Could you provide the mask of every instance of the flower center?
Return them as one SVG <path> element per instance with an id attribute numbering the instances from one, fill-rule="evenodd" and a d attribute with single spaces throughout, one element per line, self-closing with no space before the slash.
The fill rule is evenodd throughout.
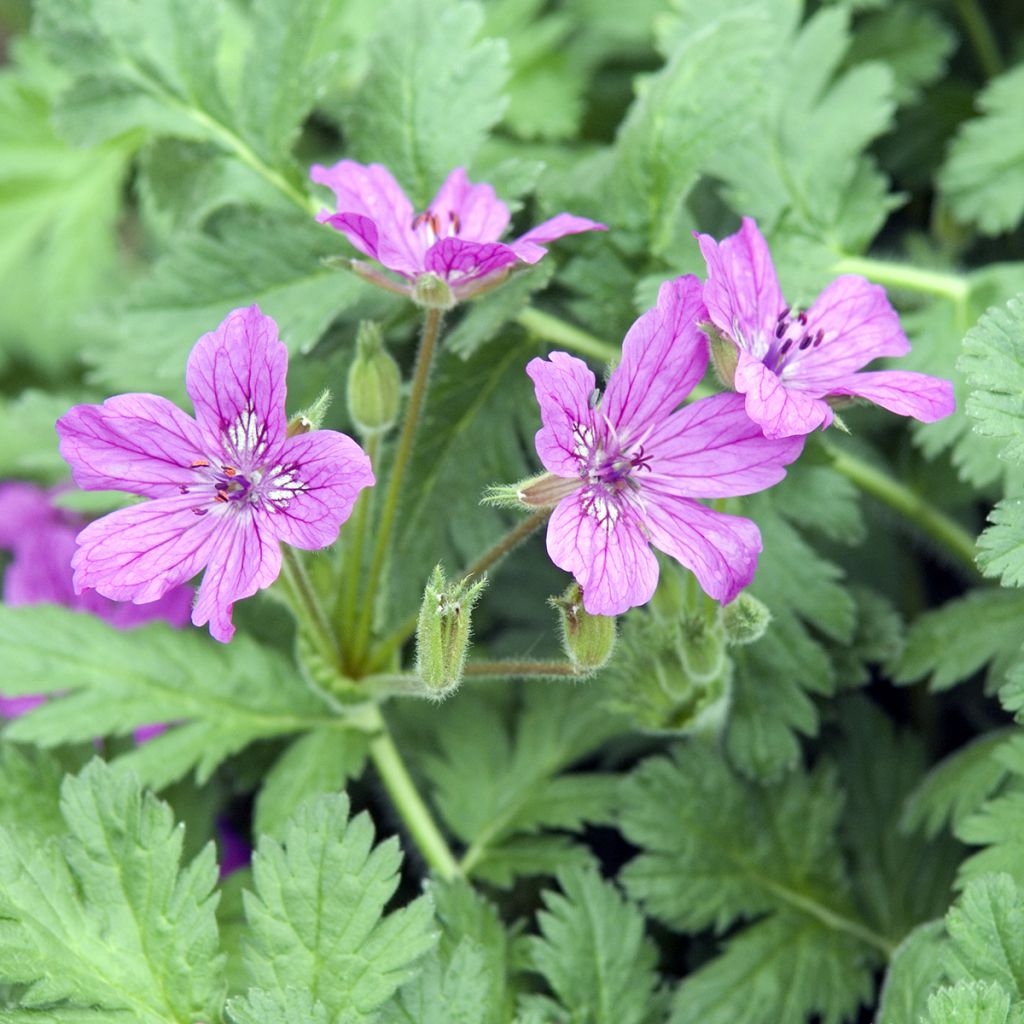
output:
<path id="1" fill-rule="evenodd" d="M 413 232 L 417 234 L 427 247 L 432 246 L 439 238 L 457 236 L 461 229 L 461 221 L 457 213 L 449 210 L 446 214 L 439 214 L 428 208 L 413 218 L 411 226 Z"/>
<path id="2" fill-rule="evenodd" d="M 808 324 L 807 312 L 786 308 L 779 315 L 769 347 L 763 361 L 766 366 L 777 374 L 781 373 L 787 364 L 799 358 L 800 353 L 818 348 L 826 338 L 824 329 L 813 330 Z"/>
<path id="3" fill-rule="evenodd" d="M 583 510 L 609 529 L 613 526 L 620 513 L 617 503 L 630 491 L 637 491 L 641 488 L 636 475 L 641 470 L 651 471 L 650 455 L 646 453 L 642 443 L 631 443 L 618 436 L 610 422 L 605 421 L 605 431 L 585 424 L 574 424 L 573 436 L 580 477 L 588 487 L 580 503 Z"/>

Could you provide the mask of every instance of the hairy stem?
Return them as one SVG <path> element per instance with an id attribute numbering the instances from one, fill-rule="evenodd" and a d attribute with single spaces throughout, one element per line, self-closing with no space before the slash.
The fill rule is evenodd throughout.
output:
<path id="1" fill-rule="evenodd" d="M 322 655 L 333 666 L 339 665 L 339 650 L 336 637 L 304 567 L 297 550 L 282 544 L 282 574 L 292 597 L 292 606 L 300 625 L 305 627 Z"/>
<path id="2" fill-rule="evenodd" d="M 619 347 L 605 342 L 557 317 L 528 306 L 516 316 L 517 322 L 533 335 L 546 341 L 555 343 L 578 353 L 598 359 L 608 363 L 617 361 L 621 353 Z"/>
<path id="3" fill-rule="evenodd" d="M 569 661 L 551 661 L 545 662 L 524 660 L 522 661 L 486 661 L 468 662 L 465 666 L 463 674 L 465 678 L 480 677 L 495 677 L 499 678 L 520 677 L 563 677 L 582 678 L 583 674 Z"/>
<path id="4" fill-rule="evenodd" d="M 415 784 L 378 708 L 375 713 L 379 731 L 370 744 L 370 756 L 395 808 L 426 862 L 435 874 L 444 880 L 452 879 L 460 874 L 460 868 L 438 825 Z"/>
<path id="5" fill-rule="evenodd" d="M 426 313 L 409 397 L 392 467 L 387 491 L 379 520 L 378 530 L 355 636 L 354 662 L 358 664 L 365 655 L 372 627 L 373 614 L 381 578 L 390 548 L 392 528 L 400 499 L 405 470 L 412 454 L 416 431 L 428 388 L 431 366 L 442 323 L 443 311 L 431 307 Z"/>
<path id="6" fill-rule="evenodd" d="M 1005 68 L 996 39 L 981 7 L 977 0 L 954 0 L 954 6 L 974 49 L 980 65 L 986 76 L 993 77 L 1000 74 Z"/>

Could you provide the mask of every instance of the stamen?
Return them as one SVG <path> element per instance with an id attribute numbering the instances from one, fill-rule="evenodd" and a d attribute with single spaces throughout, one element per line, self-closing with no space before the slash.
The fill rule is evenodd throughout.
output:
<path id="1" fill-rule="evenodd" d="M 189 493 L 189 488 L 185 485 L 179 483 L 179 490 L 180 494 L 185 495 Z"/>
<path id="2" fill-rule="evenodd" d="M 204 508 L 198 507 L 192 507 L 191 510 L 197 517 L 200 517 L 206 515 L 208 510 Z"/>
<path id="3" fill-rule="evenodd" d="M 210 463 L 204 459 L 195 459 L 191 464 L 192 468 L 200 468 L 209 467 Z"/>
<path id="4" fill-rule="evenodd" d="M 798 315 L 797 319 L 801 326 L 807 326 L 807 315 L 805 311 L 801 311 Z"/>
<path id="5" fill-rule="evenodd" d="M 229 501 L 229 497 L 227 493 L 223 490 L 218 490 L 216 494 L 215 500 L 218 502 L 225 503 Z"/>
<path id="6" fill-rule="evenodd" d="M 787 325 L 784 320 L 780 319 L 776 327 L 775 331 L 775 335 L 776 339 L 780 339 L 786 331 Z"/>
<path id="7" fill-rule="evenodd" d="M 812 341 L 812 337 L 809 335 L 805 335 L 801 340 L 799 344 L 799 350 L 804 351 L 811 345 Z"/>
<path id="8" fill-rule="evenodd" d="M 793 339 L 791 337 L 782 345 L 779 351 L 780 357 L 785 355 L 789 350 L 791 348 Z"/>
<path id="9" fill-rule="evenodd" d="M 234 467 L 228 466 L 222 466 L 222 470 L 226 476 L 230 477 L 234 477 L 238 471 Z"/>
<path id="10" fill-rule="evenodd" d="M 412 230 L 417 230 L 421 226 L 429 219 L 431 215 L 429 210 L 426 210 L 415 216 L 412 222 Z"/>
<path id="11" fill-rule="evenodd" d="M 813 344 L 814 347 L 818 347 L 822 342 L 824 338 L 824 329 L 819 329 L 814 339 Z"/>
<path id="12" fill-rule="evenodd" d="M 781 322 L 785 321 L 790 316 L 791 306 L 785 306 L 778 316 L 778 321 Z"/>
<path id="13" fill-rule="evenodd" d="M 449 216 L 453 235 L 458 235 L 461 230 L 461 221 L 457 212 L 453 211 L 449 211 Z"/>

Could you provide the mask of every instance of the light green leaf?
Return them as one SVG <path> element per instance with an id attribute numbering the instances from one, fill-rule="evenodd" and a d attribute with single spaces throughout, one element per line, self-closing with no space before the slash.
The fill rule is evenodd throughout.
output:
<path id="1" fill-rule="evenodd" d="M 998 502 L 988 516 L 988 525 L 978 539 L 978 549 L 977 560 L 979 567 L 986 576 L 998 578 L 1004 587 L 1024 587 L 1024 500 L 1017 498 L 1009 498 Z"/>
<path id="2" fill-rule="evenodd" d="M 379 1018 L 383 1024 L 483 1024 L 490 1012 L 486 1000 L 489 984 L 485 954 L 472 940 L 466 939 L 456 947 L 445 963 L 436 952 L 425 958 L 420 973 L 402 988 L 392 1002 L 385 1006 Z"/>
<path id="3" fill-rule="evenodd" d="M 322 1003 L 313 1000 L 309 993 L 295 988 L 270 991 L 252 987 L 245 997 L 230 1000 L 226 1007 L 229 1021 L 233 1024 L 331 1024 L 331 1018 Z"/>
<path id="4" fill-rule="evenodd" d="M 68 477 L 68 466 L 60 456 L 54 422 L 84 397 L 76 394 L 46 392 L 34 389 L 26 389 L 15 399 L 0 397 L 0 434 L 4 442 L 0 447 L 0 474 L 4 477 L 30 477 L 46 483 L 53 483 Z"/>
<path id="5" fill-rule="evenodd" d="M 965 860 L 957 877 L 960 885 L 985 874 L 1002 872 L 1014 878 L 1018 885 L 1024 884 L 1024 793 L 1018 780 L 1016 787 L 988 801 L 980 808 L 960 822 L 955 830 L 957 837 L 969 845 L 986 847 Z"/>
<path id="6" fill-rule="evenodd" d="M 881 990 L 877 1020 L 878 1024 L 903 1024 L 920 1021 L 926 1012 L 927 998 L 946 977 L 943 959 L 947 943 L 943 921 L 939 920 L 920 925 L 910 932 L 893 953 Z"/>
<path id="7" fill-rule="evenodd" d="M 969 882 L 959 900 L 948 912 L 946 922 L 960 976 L 980 981 L 996 983 L 1007 991 L 1016 1002 L 1024 998 L 1024 890 L 1007 875 L 986 875 Z"/>
<path id="8" fill-rule="evenodd" d="M 1024 1006 L 1018 1004 L 1011 1009 L 1009 992 L 994 983 L 961 982 L 954 986 L 942 989 L 927 999 L 928 1015 L 925 1024 L 1012 1024 L 1018 1024 L 1024 1017 Z"/>
<path id="9" fill-rule="evenodd" d="M 59 808 L 59 794 L 64 768 L 52 755 L 40 750 L 17 745 L 4 739 L 0 744 L 0 824 L 25 836 L 35 836 L 38 843 L 47 837 L 60 835 L 66 830 Z"/>

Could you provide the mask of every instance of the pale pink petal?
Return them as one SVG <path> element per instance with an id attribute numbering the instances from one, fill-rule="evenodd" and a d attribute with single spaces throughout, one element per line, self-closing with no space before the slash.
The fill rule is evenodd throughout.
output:
<path id="1" fill-rule="evenodd" d="M 658 484 L 644 488 L 644 525 L 654 546 L 675 558 L 694 573 L 703 590 L 712 597 L 724 603 L 730 601 L 752 581 L 756 569 L 757 557 L 762 548 L 760 533 L 756 525 L 748 519 L 718 512 L 664 490 Z"/>
<path id="2" fill-rule="evenodd" d="M 55 513 L 50 504 L 50 497 L 48 493 L 35 485 L 19 481 L 8 481 L 0 484 L 0 548 L 14 548 L 25 539 L 26 535 L 42 525 L 51 523 L 55 518 Z"/>
<path id="3" fill-rule="evenodd" d="M 602 489 L 587 488 L 563 499 L 553 512 L 547 529 L 547 551 L 553 562 L 573 575 L 583 590 L 584 607 L 591 614 L 616 615 L 650 600 L 656 587 L 659 573 L 658 565 L 633 509 L 627 502 L 604 498 Z"/>
<path id="4" fill-rule="evenodd" d="M 708 271 L 708 278 L 704 288 L 704 299 L 712 322 L 745 349 L 761 359 L 767 352 L 780 314 L 785 304 L 767 244 L 752 218 L 744 218 L 740 231 L 717 243 L 710 235 L 696 234 Z"/>
<path id="5" fill-rule="evenodd" d="M 332 431 L 315 431 L 288 439 L 279 455 L 281 473 L 302 486 L 293 492 L 283 486 L 278 493 L 293 496 L 275 502 L 273 472 L 267 477 L 268 500 L 263 507 L 266 515 L 261 517 L 268 531 L 287 544 L 308 550 L 318 549 L 334 542 L 341 526 L 348 518 L 360 491 L 375 482 L 369 459 L 357 443 L 346 435 Z"/>
<path id="6" fill-rule="evenodd" d="M 712 396 L 683 407 L 658 425 L 644 444 L 645 453 L 649 456 L 649 467 L 636 470 L 634 476 L 644 490 L 651 484 L 682 497 L 717 498 L 751 494 L 773 485 L 785 476 L 785 466 L 799 457 L 804 441 L 803 435 L 769 440 L 746 413 L 744 396 L 729 393 Z"/>
<path id="7" fill-rule="evenodd" d="M 4 603 L 12 606 L 42 603 L 54 603 L 74 607 L 82 604 L 73 589 L 71 566 L 76 547 L 75 540 L 76 528 L 60 524 L 54 520 L 52 510 L 48 510 L 48 517 L 35 527 L 28 529 L 14 549 L 14 557 L 4 572 L 3 589 Z"/>
<path id="8" fill-rule="evenodd" d="M 223 643 L 229 642 L 235 631 L 232 619 L 233 604 L 272 584 L 280 573 L 282 556 L 279 541 L 264 531 L 262 517 L 250 516 L 247 509 L 240 514 L 225 515 L 221 521 L 206 559 L 207 565 L 192 615 L 193 624 L 199 627 L 209 622 L 210 634 Z"/>
<path id="9" fill-rule="evenodd" d="M 516 254 L 506 245 L 499 243 L 478 243 L 454 237 L 446 237 L 435 243 L 426 253 L 425 262 L 426 269 L 455 284 L 489 275 L 517 262 Z"/>
<path id="10" fill-rule="evenodd" d="M 378 246 L 379 234 L 375 223 L 369 218 L 363 215 L 349 212 L 332 214 L 329 210 L 322 210 L 316 215 L 316 220 L 333 228 L 344 234 L 355 248 L 374 259 L 378 259 Z"/>
<path id="11" fill-rule="evenodd" d="M 530 264 L 538 262 L 547 252 L 546 244 L 568 235 L 596 230 L 604 231 L 608 230 L 606 225 L 589 219 L 565 213 L 561 213 L 536 226 L 509 244 L 521 261 Z"/>
<path id="12" fill-rule="evenodd" d="M 78 549 L 72 562 L 76 592 L 91 588 L 114 600 L 142 603 L 156 601 L 172 588 L 194 576 L 207 562 L 224 519 L 234 517 L 235 509 L 217 505 L 201 516 L 194 513 L 195 499 L 193 495 L 176 495 L 117 510 L 87 526 L 78 536 Z"/>
<path id="13" fill-rule="evenodd" d="M 377 236 L 374 244 L 387 258 L 380 258 L 383 264 L 406 274 L 415 273 L 422 265 L 424 245 L 412 227 L 415 215 L 412 205 L 390 172 L 380 164 L 365 166 L 350 160 L 343 160 L 329 168 L 317 164 L 311 168 L 311 180 L 334 190 L 336 197 L 336 213 L 341 214 L 355 214 L 373 222 Z"/>
<path id="14" fill-rule="evenodd" d="M 537 452 L 546 470 L 561 476 L 574 477 L 580 474 L 580 453 L 589 450 L 595 439 L 594 410 L 589 406 L 596 387 L 595 375 L 583 361 L 566 353 L 557 351 L 551 353 L 549 359 L 534 358 L 525 369 L 533 382 L 543 425 L 534 438 Z"/>
<path id="15" fill-rule="evenodd" d="M 787 387 L 783 380 L 756 358 L 740 350 L 734 381 L 735 390 L 745 395 L 746 414 L 761 427 L 766 437 L 776 439 L 806 434 L 820 426 L 827 427 L 833 419 L 832 410 L 824 400 L 794 387 Z"/>
<path id="16" fill-rule="evenodd" d="M 196 422 L 165 398 L 148 394 L 126 394 L 107 399 L 102 405 L 77 405 L 57 421 L 56 429 L 60 439 L 60 452 L 71 468 L 76 484 L 85 489 L 118 490 L 151 497 L 167 496 L 191 481 L 193 474 L 190 467 L 195 460 L 210 458 L 211 445 Z"/>
<path id="17" fill-rule="evenodd" d="M 465 170 L 460 167 L 452 170 L 427 209 L 437 218 L 439 229 L 438 234 L 444 236 L 450 232 L 462 239 L 478 242 L 493 242 L 498 240 L 510 221 L 508 207 L 497 197 L 491 184 L 473 184 L 468 181 Z"/>
<path id="18" fill-rule="evenodd" d="M 631 327 L 623 343 L 621 362 L 611 375 L 600 410 L 623 440 L 633 439 L 651 423 L 670 414 L 704 376 L 708 361 L 707 340 L 696 325 L 706 318 L 700 281 L 694 276 L 689 275 L 661 284 L 656 306 L 642 315 Z"/>
<path id="19" fill-rule="evenodd" d="M 875 371 L 851 374 L 845 378 L 835 378 L 829 394 L 856 396 L 872 402 L 900 415 L 909 416 L 924 422 L 933 422 L 953 413 L 956 406 L 953 389 L 951 382 L 919 373 L 907 371 Z"/>
<path id="20" fill-rule="evenodd" d="M 813 337 L 820 331 L 824 332 L 821 342 L 801 350 L 795 347 L 787 360 L 784 376 L 797 380 L 807 391 L 820 387 L 823 395 L 830 390 L 827 385 L 833 378 L 857 371 L 877 357 L 905 355 L 910 346 L 883 288 L 856 276 L 842 276 L 830 283 L 806 312 L 806 334 Z"/>
<path id="21" fill-rule="evenodd" d="M 46 701 L 48 695 L 27 695 L 11 697 L 0 696 L 0 716 L 7 718 L 16 718 L 33 710 Z"/>
<path id="22" fill-rule="evenodd" d="M 194 404 L 198 420 L 211 446 L 217 446 L 236 467 L 247 467 L 272 458 L 284 439 L 286 428 L 285 404 L 288 355 L 285 345 L 279 341 L 276 322 L 253 306 L 232 311 L 216 330 L 201 337 L 190 354 L 186 374 L 186 389 Z"/>

